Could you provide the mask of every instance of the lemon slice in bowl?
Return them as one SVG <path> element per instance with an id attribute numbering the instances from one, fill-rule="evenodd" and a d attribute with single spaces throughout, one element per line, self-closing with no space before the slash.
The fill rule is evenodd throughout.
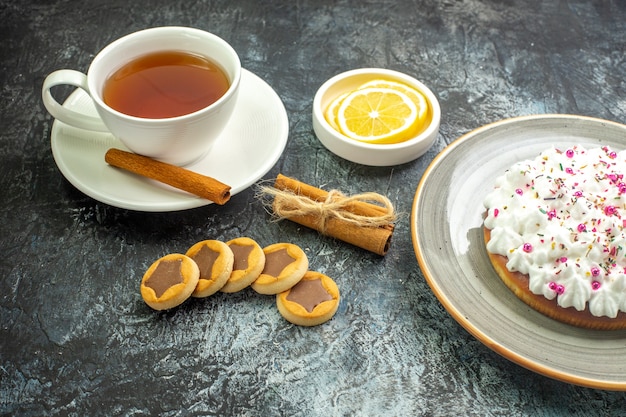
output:
<path id="1" fill-rule="evenodd" d="M 362 84 L 359 89 L 372 87 L 385 88 L 390 88 L 405 93 L 414 103 L 418 109 L 417 132 L 413 132 L 416 134 L 423 130 L 426 124 L 428 113 L 428 102 L 425 96 L 417 90 L 403 83 L 384 79 L 375 79 Z"/>
<path id="2" fill-rule="evenodd" d="M 341 100 L 337 110 L 336 123 L 339 127 L 340 132 L 352 139 L 370 143 L 397 143 L 407 139 L 419 128 L 420 118 L 420 111 L 413 100 L 404 92 L 392 88 L 367 87 L 354 90 Z"/>
<path id="3" fill-rule="evenodd" d="M 324 111 L 324 116 L 326 120 L 331 126 L 331 127 L 337 131 L 341 131 L 337 123 L 337 116 L 339 108 L 344 98 L 348 96 L 350 92 L 346 92 L 333 100 L 327 107 L 325 113 Z"/>

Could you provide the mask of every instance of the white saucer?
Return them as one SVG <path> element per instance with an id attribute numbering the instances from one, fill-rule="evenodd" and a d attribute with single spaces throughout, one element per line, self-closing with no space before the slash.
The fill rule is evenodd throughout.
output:
<path id="1" fill-rule="evenodd" d="M 269 171 L 280 157 L 286 145 L 289 128 L 287 113 L 281 99 L 267 83 L 251 72 L 243 69 L 239 96 L 236 110 L 220 139 L 203 159 L 185 168 L 216 178 L 231 186 L 231 195 L 235 195 L 251 185 Z M 54 159 L 61 172 L 74 186 L 87 195 L 101 202 L 121 208 L 142 211 L 159 212 L 181 210 L 208 205 L 212 202 L 165 185 L 109 166 L 104 159 L 105 152 L 112 147 L 128 149 L 111 134 L 88 131 L 71 127 L 55 119 L 51 134 L 51 146 Z M 82 89 L 76 89 L 65 102 L 64 106 L 89 115 L 97 115 L 90 98 Z"/>

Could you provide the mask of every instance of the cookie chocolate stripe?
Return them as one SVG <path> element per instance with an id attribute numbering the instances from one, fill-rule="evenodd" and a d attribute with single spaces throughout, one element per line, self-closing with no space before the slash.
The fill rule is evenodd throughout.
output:
<path id="1" fill-rule="evenodd" d="M 302 280 L 292 288 L 286 298 L 288 300 L 299 304 L 305 308 L 308 312 L 312 312 L 316 306 L 322 303 L 322 302 L 332 300 L 332 296 L 325 289 L 322 284 L 321 279 L 314 279 L 312 280 Z"/>
<path id="2" fill-rule="evenodd" d="M 193 297 L 201 298 L 210 296 L 223 288 L 232 273 L 234 260 L 233 252 L 227 244 L 218 240 L 203 240 L 191 246 L 185 254 L 198 264 L 200 272 L 200 278 L 198 283 L 192 294 Z"/>
<path id="3" fill-rule="evenodd" d="M 148 269 L 144 274 L 140 286 L 141 295 L 144 301 L 152 308 L 156 310 L 165 310 L 177 306 L 190 297 L 198 283 L 200 274 L 197 264 L 189 257 L 185 255 L 176 253 L 166 255 L 152 263 Z"/>
<path id="4" fill-rule="evenodd" d="M 289 255 L 286 249 L 280 249 L 280 250 L 269 253 L 266 254 L 266 261 L 264 269 L 262 273 L 274 276 L 279 276 L 285 267 L 294 262 L 296 260 L 291 256 Z"/>
<path id="5" fill-rule="evenodd" d="M 211 277 L 212 273 L 212 269 L 220 253 L 211 249 L 207 245 L 203 245 L 197 253 L 191 257 L 197 264 L 199 268 L 201 277 Z"/>
<path id="6" fill-rule="evenodd" d="M 294 324 L 304 326 L 314 326 L 325 322 L 331 319 L 338 309 L 340 298 L 340 294 L 339 289 L 334 281 L 329 277 L 321 273 L 314 271 L 307 271 L 299 282 L 294 286 L 287 290 L 277 294 L 276 299 L 277 308 L 282 316 L 288 321 Z"/>
<path id="7" fill-rule="evenodd" d="M 229 245 L 234 255 L 234 263 L 233 270 L 244 270 L 248 269 L 249 263 L 248 259 L 253 249 L 253 246 L 248 245 L 230 244 Z"/>
<path id="8" fill-rule="evenodd" d="M 227 282 L 221 289 L 222 292 L 230 293 L 239 291 L 247 287 L 251 284 L 260 276 L 265 264 L 265 255 L 262 249 L 256 241 L 247 237 L 240 237 L 226 242 L 234 256 L 233 268 Z"/>
<path id="9" fill-rule="evenodd" d="M 277 294 L 291 288 L 301 280 L 308 268 L 308 259 L 305 253 L 299 246 L 289 243 L 276 243 L 263 248 L 265 256 L 265 265 L 263 270 L 259 276 L 251 285 L 257 293 L 270 295 Z"/>
<path id="10" fill-rule="evenodd" d="M 174 285 L 181 283 L 184 281 L 181 271 L 182 260 L 178 259 L 179 260 L 163 261 L 159 262 L 159 263 L 154 271 L 146 281 L 144 285 L 153 289 L 157 297 L 161 297 L 165 291 Z"/>

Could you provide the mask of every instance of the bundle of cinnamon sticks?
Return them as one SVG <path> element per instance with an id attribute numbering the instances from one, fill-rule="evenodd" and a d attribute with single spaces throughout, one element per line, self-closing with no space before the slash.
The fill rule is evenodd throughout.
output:
<path id="1" fill-rule="evenodd" d="M 384 255 L 388 252 L 396 218 L 391 204 L 386 197 L 373 193 L 366 193 L 350 197 L 345 196 L 334 190 L 326 191 L 288 177 L 279 173 L 274 184 L 274 190 L 266 188 L 262 191 L 273 196 L 272 208 L 274 213 L 277 217 L 287 219 L 327 235 L 380 255 Z M 383 205 L 371 204 L 368 200 L 378 202 Z"/>

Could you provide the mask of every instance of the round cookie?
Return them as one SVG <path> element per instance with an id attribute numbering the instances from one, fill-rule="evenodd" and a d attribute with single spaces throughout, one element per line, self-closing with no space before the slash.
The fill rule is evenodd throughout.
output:
<path id="1" fill-rule="evenodd" d="M 259 277 L 265 265 L 265 255 L 262 249 L 257 242 L 250 238 L 246 237 L 240 237 L 226 242 L 233 253 L 234 257 L 234 261 L 232 273 L 226 283 L 221 289 L 222 292 L 231 293 L 239 291 L 247 287 Z"/>
<path id="2" fill-rule="evenodd" d="M 200 273 L 197 264 L 190 258 L 182 254 L 175 253 L 164 256 L 153 263 L 147 270 L 142 279 L 140 286 L 140 291 L 143 299 L 150 307 L 156 310 L 165 310 L 177 306 L 190 297 L 198 282 Z"/>
<path id="3" fill-rule="evenodd" d="M 278 243 L 265 247 L 263 250 L 265 257 L 265 266 L 259 277 L 250 286 L 257 292 L 261 294 L 272 295 L 285 291 L 299 282 L 306 272 L 309 264 L 307 256 L 299 246 L 289 243 Z"/>
<path id="4" fill-rule="evenodd" d="M 327 276 L 318 272 L 311 271 L 307 271 L 300 281 L 290 289 L 276 295 L 276 301 L 278 309 L 282 316 L 288 321 L 294 324 L 302 326 L 313 326 L 318 325 L 327 321 L 335 314 L 339 306 L 340 296 L 339 290 L 335 282 Z"/>
<path id="5" fill-rule="evenodd" d="M 219 291 L 226 283 L 232 273 L 234 262 L 234 254 L 227 244 L 218 240 L 206 240 L 194 244 L 185 254 L 195 261 L 199 268 L 200 276 L 198 283 L 191 297 L 207 297 Z"/>

